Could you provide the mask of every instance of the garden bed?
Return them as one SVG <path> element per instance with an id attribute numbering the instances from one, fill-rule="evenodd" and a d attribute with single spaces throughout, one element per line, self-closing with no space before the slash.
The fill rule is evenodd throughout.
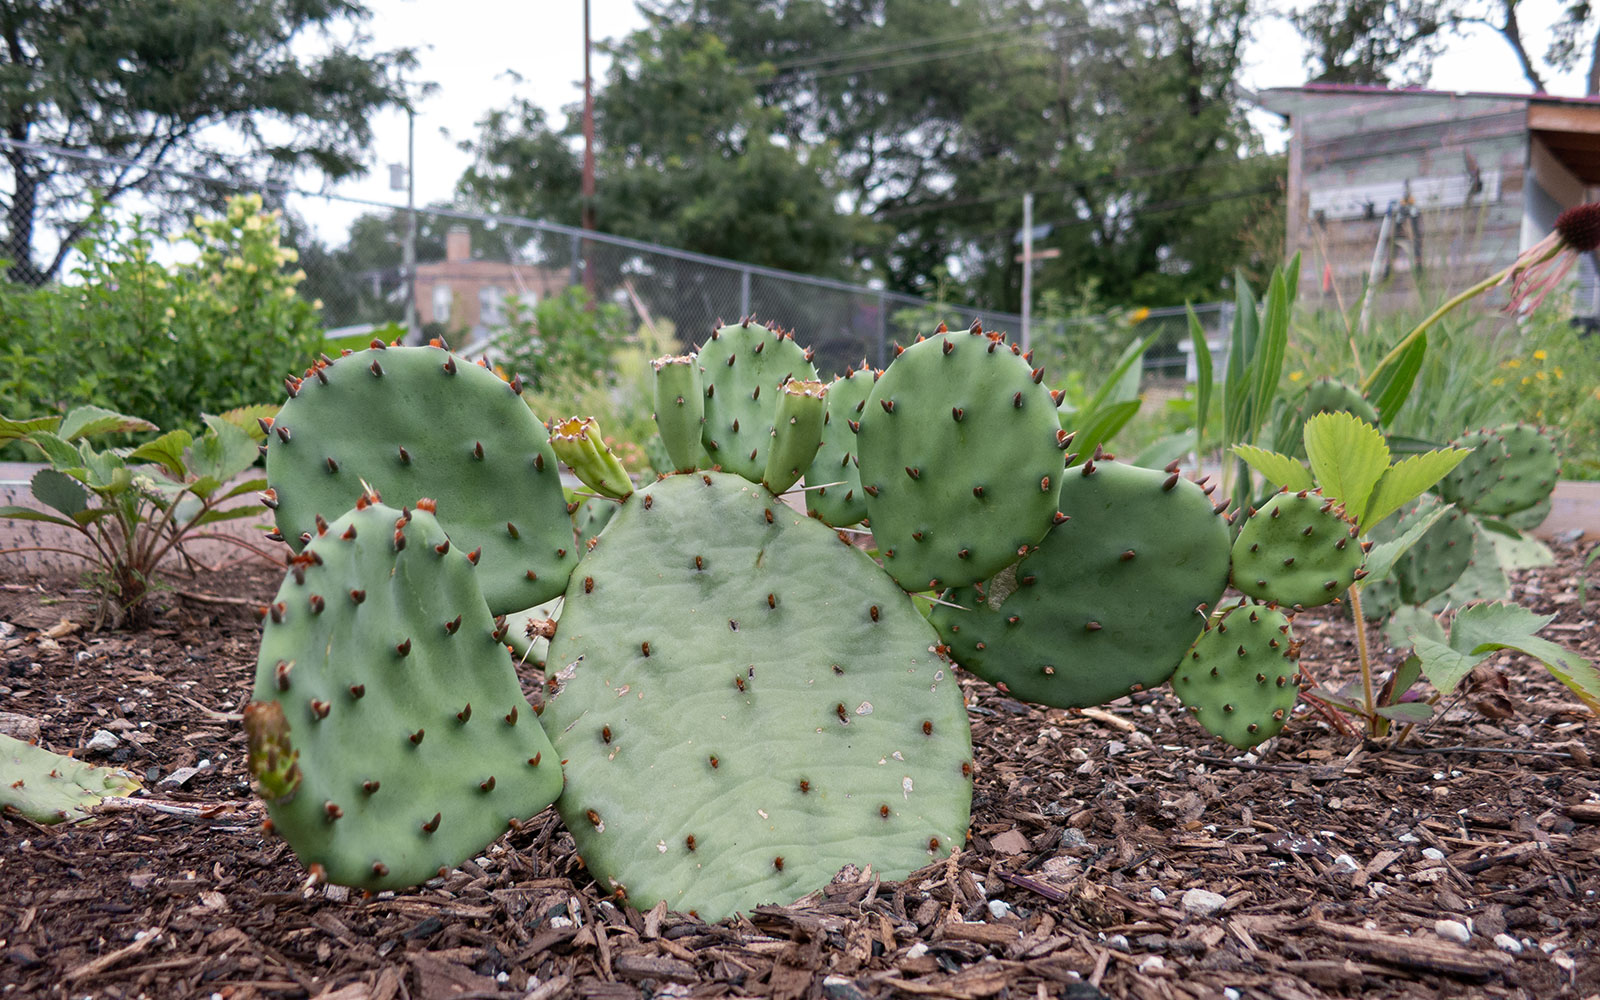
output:
<path id="1" fill-rule="evenodd" d="M 589 879 L 552 811 L 416 893 L 368 897 L 336 887 L 311 886 L 286 845 L 260 833 L 261 810 L 250 794 L 238 715 L 251 687 L 258 630 L 250 605 L 272 594 L 279 572 L 258 563 L 182 581 L 148 631 L 86 634 L 94 601 L 70 579 L 7 580 L 0 597 L 0 710 L 38 721 L 43 745 L 127 768 L 146 781 L 146 793 L 74 828 L 46 828 L 0 816 L 0 996 L 389 998 L 717 996 L 832 997 L 1222 997 L 1590 997 L 1600 990 L 1600 727 L 1537 663 L 1502 653 L 1478 672 L 1443 719 L 1399 749 L 1361 743 L 1304 714 L 1261 754 L 1240 756 L 1188 721 L 1166 688 L 1084 713 L 1035 709 L 967 680 L 978 773 L 970 842 L 962 853 L 895 884 L 850 871 L 814 898 L 713 925 L 673 912 L 638 913 L 613 906 Z M 1596 610 L 1600 565 L 1582 568 L 1579 548 L 1557 545 L 1557 566 L 1516 574 L 1519 601 L 1557 619 L 1545 634 L 1593 659 L 1600 655 Z M 1300 617 L 1305 664 L 1324 684 L 1353 674 L 1353 632 L 1334 615 Z M 102 729 L 117 740 L 106 752 L 84 749 Z"/>

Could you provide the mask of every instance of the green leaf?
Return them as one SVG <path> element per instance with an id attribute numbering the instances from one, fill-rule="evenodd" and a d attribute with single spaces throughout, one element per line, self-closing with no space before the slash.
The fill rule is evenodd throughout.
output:
<path id="1" fill-rule="evenodd" d="M 260 515 L 266 509 L 258 505 L 233 507 L 225 509 L 208 511 L 194 521 L 194 526 L 203 525 L 223 521 L 250 517 Z"/>
<path id="2" fill-rule="evenodd" d="M 1309 472 L 1297 459 L 1250 445 L 1241 444 L 1233 446 L 1232 451 L 1274 485 L 1297 492 L 1311 489 L 1314 484 Z"/>
<path id="3" fill-rule="evenodd" d="M 78 528 L 77 523 L 33 508 L 14 506 L 0 506 L 0 518 L 46 522 L 72 528 Z"/>
<path id="4" fill-rule="evenodd" d="M 208 498 L 224 485 L 222 481 L 210 475 L 199 477 L 187 485 L 188 491 L 202 500 Z"/>
<path id="5" fill-rule="evenodd" d="M 79 450 L 54 433 L 37 431 L 30 434 L 26 440 L 40 450 L 52 466 L 59 471 L 81 470 L 85 463 Z"/>
<path id="6" fill-rule="evenodd" d="M 1244 429 L 1248 417 L 1250 381 L 1248 376 L 1255 346 L 1258 320 L 1256 299 L 1242 272 L 1235 272 L 1236 296 L 1227 366 L 1223 388 L 1225 441 L 1242 442 L 1246 437 Z"/>
<path id="7" fill-rule="evenodd" d="M 1396 670 L 1389 685 L 1391 700 L 1395 703 L 1414 686 L 1421 676 L 1421 660 L 1413 654 L 1408 656 Z M 1429 620 L 1432 621 L 1441 638 L 1444 634 L 1442 629 L 1429 615 Z"/>
<path id="8" fill-rule="evenodd" d="M 1444 449 L 1407 458 L 1387 468 L 1378 479 L 1367 502 L 1365 511 L 1359 518 L 1359 529 L 1364 533 L 1399 508 L 1419 496 L 1451 471 L 1469 452 L 1463 449 Z"/>
<path id="9" fill-rule="evenodd" d="M 1428 721 L 1434 713 L 1431 706 L 1422 702 L 1404 702 L 1391 705 L 1375 707 L 1375 712 L 1380 716 L 1399 722 L 1416 724 Z"/>
<path id="10" fill-rule="evenodd" d="M 1197 455 L 1203 454 L 1205 449 L 1204 435 L 1210 403 L 1214 388 L 1213 361 L 1204 329 L 1193 309 L 1186 302 L 1186 309 L 1193 355 L 1196 361 L 1197 378 L 1196 387 L 1196 404 L 1195 451 Z"/>
<path id="11" fill-rule="evenodd" d="M 124 415 L 98 406 L 86 405 L 70 410 L 63 419 L 57 433 L 65 440 L 72 441 L 101 434 L 137 431 L 151 431 L 159 429 L 153 424 L 140 418 Z"/>
<path id="12" fill-rule="evenodd" d="M 259 443 L 265 438 L 266 432 L 261 427 L 259 421 L 264 418 L 270 419 L 275 417 L 280 408 L 280 404 L 254 404 L 228 410 L 216 415 L 221 420 L 238 427 L 246 432 L 254 442 Z"/>
<path id="13" fill-rule="evenodd" d="M 1141 400 L 1135 399 L 1113 404 L 1092 414 L 1086 422 L 1081 422 L 1075 433 L 1072 446 L 1078 457 L 1073 464 L 1080 464 L 1094 454 L 1095 447 L 1107 442 L 1139 412 Z"/>
<path id="14" fill-rule="evenodd" d="M 1161 334 L 1159 330 L 1142 340 L 1131 343 L 1125 348 L 1113 370 L 1082 409 L 1085 414 L 1096 414 L 1108 402 L 1122 403 L 1137 398 L 1139 381 L 1142 374 L 1142 359 L 1144 354 Z"/>
<path id="15" fill-rule="evenodd" d="M 115 493 L 127 488 L 131 483 L 131 475 L 128 471 L 122 458 L 111 451 L 96 451 L 84 443 L 80 443 L 79 453 L 83 461 L 86 476 L 82 479 L 90 488 L 102 493 Z"/>
<path id="16" fill-rule="evenodd" d="M 259 454 L 256 444 L 244 430 L 215 416 L 206 416 L 208 431 L 191 446 L 189 456 L 193 472 L 203 478 L 208 477 L 224 482 L 239 474 L 254 464 Z"/>
<path id="17" fill-rule="evenodd" d="M 60 417 L 54 416 L 15 420 L 0 415 L 0 443 L 23 438 L 32 433 L 41 431 L 52 432 L 60 422 Z"/>
<path id="18" fill-rule="evenodd" d="M 1343 503 L 1349 516 L 1364 510 L 1375 485 L 1389 466 L 1389 451 L 1379 430 L 1349 413 L 1332 412 L 1315 415 L 1306 422 L 1304 440 L 1312 471 L 1325 496 Z"/>
<path id="19" fill-rule="evenodd" d="M 1449 510 L 1449 506 L 1440 504 L 1418 522 L 1412 525 L 1400 536 L 1374 545 L 1368 553 L 1364 566 L 1368 573 L 1359 585 L 1366 586 L 1380 581 L 1388 577 L 1397 561 L 1419 541 L 1429 528 Z"/>
<path id="20" fill-rule="evenodd" d="M 1427 337 L 1423 334 L 1395 360 L 1372 374 L 1368 397 L 1373 400 L 1382 425 L 1387 427 L 1391 424 L 1409 396 L 1426 355 Z"/>
<path id="21" fill-rule="evenodd" d="M 1448 696 L 1484 657 L 1479 655 L 1475 657 L 1458 651 L 1450 646 L 1422 636 L 1415 636 L 1414 641 L 1414 653 L 1419 658 L 1422 672 L 1442 695 Z"/>
<path id="22" fill-rule="evenodd" d="M 1254 401 L 1248 428 L 1252 439 L 1269 412 L 1273 399 L 1277 396 L 1287 344 L 1290 315 L 1290 297 L 1282 271 L 1275 269 L 1270 280 L 1260 339 L 1252 365 L 1252 393 Z"/>
<path id="23" fill-rule="evenodd" d="M 1457 651 L 1481 658 L 1499 649 L 1511 649 L 1533 657 L 1543 663 L 1554 677 L 1570 688 L 1591 711 L 1600 714 L 1600 675 L 1588 660 L 1574 652 L 1536 635 L 1554 616 L 1540 616 L 1516 604 L 1490 603 L 1470 606 L 1458 613 L 1451 629 L 1450 646 Z"/>
<path id="24" fill-rule="evenodd" d="M 255 478 L 240 483 L 232 487 L 222 496 L 215 498 L 218 503 L 238 496 L 263 491 L 268 487 L 268 481 L 264 478 Z"/>
<path id="25" fill-rule="evenodd" d="M 1192 434 L 1185 432 L 1162 435 L 1144 447 L 1132 460 L 1130 464 L 1152 469 L 1162 469 L 1174 461 L 1181 461 L 1188 453 L 1193 444 Z"/>
<path id="26" fill-rule="evenodd" d="M 37 471 L 31 482 L 31 492 L 36 500 L 65 515 L 71 517 L 88 508 L 88 493 L 78 481 L 54 469 L 48 468 Z"/>
<path id="27" fill-rule="evenodd" d="M 192 442 L 192 435 L 187 431 L 179 429 L 170 431 L 151 441 L 139 446 L 128 455 L 128 459 L 134 461 L 147 461 L 161 465 L 173 478 L 181 481 L 185 476 L 185 468 L 183 462 L 183 452 Z"/>

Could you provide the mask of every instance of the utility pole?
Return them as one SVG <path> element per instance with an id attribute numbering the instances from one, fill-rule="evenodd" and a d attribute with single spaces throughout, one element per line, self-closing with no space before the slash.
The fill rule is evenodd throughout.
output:
<path id="1" fill-rule="evenodd" d="M 588 232 L 595 229 L 594 199 L 595 195 L 594 132 L 591 62 L 590 0 L 584 0 L 584 95 L 583 118 L 584 154 L 581 186 L 582 202 L 581 227 Z M 584 286 L 592 304 L 594 293 L 594 275 L 589 256 L 589 243 L 585 240 L 584 267 Z"/>
<path id="2" fill-rule="evenodd" d="M 414 137 L 414 109 L 407 107 L 408 125 L 407 196 L 407 227 L 403 253 L 403 263 L 406 285 L 406 315 L 407 343 L 420 343 L 420 329 L 416 299 L 416 251 L 417 221 L 415 208 Z"/>
<path id="3" fill-rule="evenodd" d="M 1033 225 L 1032 221 L 1033 209 L 1033 196 L 1031 191 L 1024 194 L 1023 209 L 1022 240 L 1023 244 L 1022 259 L 1021 346 L 1024 353 L 1030 350 L 1031 336 L 1032 265 L 1033 261 L 1032 242 Z"/>

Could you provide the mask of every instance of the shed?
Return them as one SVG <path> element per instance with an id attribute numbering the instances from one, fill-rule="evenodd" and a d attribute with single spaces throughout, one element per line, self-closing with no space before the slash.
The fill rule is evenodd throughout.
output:
<path id="1" fill-rule="evenodd" d="M 1392 303 L 1415 302 L 1419 288 L 1427 299 L 1460 289 L 1508 265 L 1518 253 L 1548 234 L 1561 210 L 1594 199 L 1600 187 L 1600 99 L 1310 84 L 1267 90 L 1257 95 L 1260 106 L 1285 117 L 1291 130 L 1288 158 L 1286 252 L 1303 254 L 1300 294 L 1303 303 L 1348 304 L 1362 291 L 1378 251 L 1383 293 Z M 1600 317 L 1600 283 L 1592 254 L 1577 271 L 1576 317 Z"/>

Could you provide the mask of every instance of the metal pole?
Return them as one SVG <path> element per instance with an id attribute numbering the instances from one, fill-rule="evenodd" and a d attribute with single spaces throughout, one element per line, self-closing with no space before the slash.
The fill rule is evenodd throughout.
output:
<path id="1" fill-rule="evenodd" d="M 751 283 L 751 275 L 748 269 L 740 269 L 740 313 L 739 317 L 741 321 L 750 315 Z"/>
<path id="2" fill-rule="evenodd" d="M 881 291 L 878 296 L 878 304 L 876 328 L 875 367 L 882 369 L 887 367 L 887 323 L 888 301 L 886 296 Z"/>
<path id="3" fill-rule="evenodd" d="M 407 341 L 413 343 L 420 342 L 420 330 L 416 300 L 416 249 L 417 223 L 415 207 L 414 154 L 414 111 L 408 107 L 407 216 L 407 228 L 403 254 L 403 266 L 407 287 L 406 296 L 406 317 Z"/>
<path id="4" fill-rule="evenodd" d="M 581 185 L 582 202 L 581 227 L 590 232 L 595 229 L 594 199 L 595 195 L 594 130 L 591 66 L 590 0 L 584 0 L 584 89 L 583 122 L 584 152 Z M 584 285 L 592 308 L 594 300 L 596 279 L 589 254 L 590 246 L 586 241 L 584 257 Z"/>
<path id="5" fill-rule="evenodd" d="M 1021 316 L 1021 346 L 1024 353 L 1030 349 L 1031 328 L 1032 265 L 1033 261 L 1032 244 L 1032 234 L 1033 196 L 1031 192 L 1025 192 L 1023 202 L 1023 249 L 1022 254 L 1023 262 Z"/>

